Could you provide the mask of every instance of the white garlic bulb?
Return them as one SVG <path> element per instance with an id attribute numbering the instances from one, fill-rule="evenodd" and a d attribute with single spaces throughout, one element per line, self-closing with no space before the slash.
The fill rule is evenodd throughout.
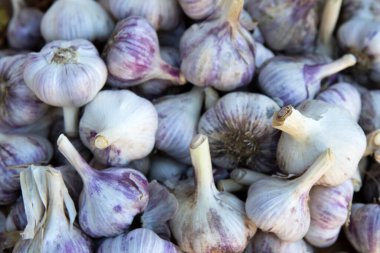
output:
<path id="1" fill-rule="evenodd" d="M 309 196 L 309 192 L 312 187 L 326 171 L 330 169 L 334 160 L 334 156 L 330 149 L 320 155 L 303 175 L 293 180 L 287 180 L 269 177 L 269 176 L 258 180 L 250 186 L 246 202 L 246 211 L 248 216 L 258 228 L 266 232 L 272 232 L 282 240 L 294 242 L 302 239 L 306 234 L 309 228 L 310 222 L 310 212 L 308 204 Z"/>
<path id="2" fill-rule="evenodd" d="M 111 33 L 114 26 L 114 24 L 108 13 L 101 7 L 97 1 L 91 0 L 59 0 L 54 2 L 44 15 L 41 22 L 41 32 L 43 37 L 46 41 L 63 40 L 86 39 L 92 41 L 106 41 Z"/>
<path id="3" fill-rule="evenodd" d="M 330 170 L 319 180 L 319 184 L 327 186 L 337 186 L 353 176 L 357 168 L 358 164 L 364 153 L 366 146 L 366 138 L 363 131 L 348 111 L 337 106 L 318 100 L 310 100 L 303 103 L 296 109 L 291 106 L 283 107 L 273 118 L 273 127 L 283 131 L 280 138 L 277 149 L 277 159 L 281 172 L 288 174 L 294 174 L 298 175 L 304 172 L 323 151 L 327 148 L 331 148 L 336 157 L 334 164 Z"/>
<path id="4" fill-rule="evenodd" d="M 220 192 L 216 189 L 212 173 L 212 166 L 207 137 L 203 135 L 198 135 L 194 137 L 190 147 L 191 156 L 195 173 L 195 188 L 188 184 L 179 185 L 175 190 L 175 194 L 179 204 L 179 207 L 174 217 L 170 221 L 170 227 L 173 235 L 182 250 L 189 253 L 218 252 L 235 253 L 242 252 L 246 246 L 250 237 L 256 232 L 256 228 L 254 224 L 250 222 L 245 213 L 244 208 L 244 203 L 233 195 L 226 192 Z"/>
<path id="5" fill-rule="evenodd" d="M 90 149 L 98 161 L 107 165 L 118 166 L 126 165 L 131 161 L 145 157 L 152 151 L 155 141 L 155 136 L 158 124 L 157 112 L 151 102 L 134 94 L 133 92 L 126 90 L 106 90 L 99 93 L 92 102 L 85 106 L 85 110 L 79 124 L 80 132 L 80 137 L 84 145 Z"/>

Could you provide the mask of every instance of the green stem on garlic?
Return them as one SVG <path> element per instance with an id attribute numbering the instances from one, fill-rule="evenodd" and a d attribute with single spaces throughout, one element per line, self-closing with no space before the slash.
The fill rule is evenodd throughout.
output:
<path id="1" fill-rule="evenodd" d="M 256 172 L 251 170 L 245 169 L 236 169 L 232 171 L 230 175 L 232 179 L 236 182 L 240 184 L 249 186 L 250 185 L 259 180 L 263 178 L 267 178 L 270 177 L 266 175 L 261 173 Z"/>
<path id="2" fill-rule="evenodd" d="M 303 116 L 300 112 L 289 105 L 289 106 L 282 107 L 280 111 L 276 112 L 273 118 L 272 125 L 273 127 L 282 131 L 290 135 L 295 139 L 300 142 L 306 141 L 313 132 L 318 130 L 318 123 L 314 119 Z"/>
<path id="3" fill-rule="evenodd" d="M 63 107 L 64 125 L 64 130 L 67 135 L 71 137 L 76 137 L 78 134 L 78 122 L 79 112 L 79 108 L 75 107 Z"/>

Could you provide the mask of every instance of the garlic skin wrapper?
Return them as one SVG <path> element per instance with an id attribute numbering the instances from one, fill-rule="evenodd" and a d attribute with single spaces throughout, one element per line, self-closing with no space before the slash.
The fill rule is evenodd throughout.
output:
<path id="1" fill-rule="evenodd" d="M 255 69 L 255 45 L 251 35 L 240 23 L 239 19 L 243 6 L 243 0 L 223 0 L 220 14 L 213 18 L 191 26 L 183 35 L 180 42 L 181 64 L 181 71 L 187 80 L 195 85 L 200 87 L 211 86 L 222 91 L 230 91 L 242 86 L 249 84 L 252 80 Z"/>
<path id="2" fill-rule="evenodd" d="M 27 57 L 23 74 L 24 80 L 28 87 L 33 90 L 37 97 L 47 104 L 64 108 L 65 128 L 65 132 L 69 135 L 77 135 L 77 120 L 78 108 L 91 101 L 104 85 L 107 78 L 107 69 L 105 64 L 99 56 L 98 52 L 94 45 L 86 40 L 78 39 L 70 41 L 54 41 L 47 44 L 37 53 L 30 53 Z M 59 0 L 58 2 L 72 1 L 70 0 Z"/>
<path id="3" fill-rule="evenodd" d="M 312 187 L 320 178 L 323 174 L 331 168 L 334 162 L 335 156 L 330 149 L 326 149 L 314 162 L 306 172 L 296 179 L 289 180 L 274 178 L 267 176 L 253 183 L 249 188 L 245 208 L 248 216 L 255 225 L 264 232 L 272 232 L 281 240 L 293 242 L 300 240 L 305 236 L 309 228 L 310 222 L 310 212 L 308 204 L 309 198 L 309 192 Z"/>
<path id="4" fill-rule="evenodd" d="M 164 96 L 153 102 L 158 115 L 158 128 L 156 134 L 156 140 L 155 145 L 157 149 L 164 152 L 178 161 L 185 164 L 191 164 L 191 160 L 189 150 L 189 146 L 196 132 L 197 127 L 201 112 L 204 98 L 204 94 L 203 89 L 195 87 L 190 92 L 174 95 Z"/>
<path id="5" fill-rule="evenodd" d="M 103 55 L 107 65 L 110 76 L 108 82 L 113 87 L 120 88 L 124 88 L 140 84 L 152 79 L 161 79 L 171 81 L 172 83 L 181 85 L 186 83 L 186 81 L 178 68 L 173 67 L 164 61 L 160 56 L 160 51 L 157 33 L 144 17 L 132 16 L 118 22 L 104 50 Z"/>
<path id="6" fill-rule="evenodd" d="M 258 231 L 255 235 L 244 253 L 302 253 L 313 253 L 313 248 L 309 245 L 302 239 L 294 242 L 281 241 L 278 237 L 271 233 L 261 232 L 263 231 Z"/>
<path id="7" fill-rule="evenodd" d="M 154 146 L 156 133 L 158 124 L 157 112 L 151 102 L 134 94 L 133 92 L 125 90 L 106 90 L 100 92 L 90 104 L 86 105 L 85 110 L 79 124 L 80 132 L 80 137 L 84 145 L 90 149 L 95 156 L 96 160 L 106 165 L 117 166 L 123 166 L 134 160 L 142 158 L 148 155 L 152 150 Z"/>
<path id="8" fill-rule="evenodd" d="M 299 58 L 294 57 L 278 56 L 272 58 L 260 69 L 259 78 L 259 87 L 263 92 L 265 94 L 279 102 L 280 106 L 289 105 L 298 106 L 302 101 L 313 99 L 320 89 L 322 79 L 336 73 L 353 65 L 356 63 L 356 58 L 350 54 L 342 56 L 341 58 L 329 63 L 320 63 L 318 59 L 312 59 L 303 57 Z"/>
<path id="9" fill-rule="evenodd" d="M 65 136 L 61 135 L 57 142 L 59 149 L 79 174 L 83 181 L 83 189 L 80 196 L 79 203 L 79 224 L 85 233 L 94 238 L 115 236 L 128 229 L 133 220 L 134 216 L 143 211 L 148 203 L 148 183 L 143 174 L 133 169 L 121 168 L 111 168 L 99 171 L 92 168 L 87 164 Z"/>
<path id="10" fill-rule="evenodd" d="M 333 187 L 314 186 L 310 192 L 310 209 L 311 221 L 310 226 L 305 238 L 311 245 L 321 248 L 328 247 L 334 244 L 338 238 L 341 228 L 348 219 L 352 201 L 354 190 L 352 181 L 349 179 L 339 186 Z"/>
<path id="11" fill-rule="evenodd" d="M 120 252 L 127 253 L 145 253 L 149 252 L 160 253 L 181 253 L 173 243 L 162 239 L 152 231 L 148 229 L 142 228 L 138 228 L 128 233 L 122 234 L 116 237 L 112 238 L 108 238 L 101 243 L 96 253 L 107 253 L 112 252 L 116 253 Z"/>
<path id="12" fill-rule="evenodd" d="M 361 97 L 359 91 L 353 85 L 344 82 L 340 82 L 335 84 L 320 92 L 316 97 L 316 99 L 339 106 L 346 109 L 353 117 L 357 122 L 360 116 L 362 103 Z"/>
<path id="13" fill-rule="evenodd" d="M 369 90 L 363 92 L 361 97 L 362 101 L 362 108 L 359 121 L 360 126 L 362 127 L 365 133 L 369 133 L 376 130 L 380 128 L 380 90 Z"/>
<path id="14" fill-rule="evenodd" d="M 336 157 L 335 161 L 331 169 L 320 179 L 318 183 L 325 186 L 337 186 L 353 176 L 363 155 L 366 148 L 366 138 L 363 131 L 353 118 L 350 113 L 340 107 L 317 100 L 310 100 L 303 103 L 296 109 L 290 106 L 283 107 L 273 118 L 273 127 L 283 131 L 277 146 L 277 162 L 282 173 L 299 175 L 303 173 L 326 148 L 331 148 Z"/>
<path id="15" fill-rule="evenodd" d="M 380 206 L 377 204 L 366 204 L 356 203 L 352 205 L 349 226 L 345 228 L 345 235 L 349 241 L 359 253 L 378 253 L 380 249 Z"/>
<path id="16" fill-rule="evenodd" d="M 185 173 L 188 167 L 188 166 L 178 162 L 171 158 L 163 156 L 157 155 L 153 155 L 151 165 L 148 176 L 149 181 L 156 180 L 168 186 L 167 184 L 172 185 L 177 183 Z"/>
<path id="17" fill-rule="evenodd" d="M 88 253 L 93 252 L 93 247 L 91 239 L 86 236 L 81 230 L 75 227 L 74 223 L 76 212 L 74 204 L 67 191 L 60 173 L 54 169 L 49 167 L 42 167 L 32 166 L 21 173 L 20 178 L 28 225 L 22 234 L 23 238 L 17 242 L 12 252 L 16 253 L 35 252 L 47 253 L 54 252 L 61 253 L 69 252 Z"/>
<path id="18" fill-rule="evenodd" d="M 198 130 L 201 134 L 207 135 L 209 139 L 213 163 L 220 168 L 233 169 L 239 166 L 262 172 L 268 173 L 275 172 L 277 168 L 275 153 L 279 132 L 271 127 L 271 123 L 273 114 L 279 107 L 274 101 L 264 95 L 254 93 L 242 92 L 233 92 L 224 96 L 211 108 L 204 113 L 199 121 Z"/>
<path id="19" fill-rule="evenodd" d="M 244 203 L 233 195 L 226 192 L 220 192 L 216 189 L 212 173 L 212 168 L 211 159 L 209 151 L 208 138 L 204 135 L 198 135 L 194 137 L 190 147 L 191 156 L 195 173 L 195 187 L 186 187 L 184 190 L 184 184 L 179 185 L 174 192 L 179 203 L 179 207 L 174 217 L 170 221 L 170 227 L 173 235 L 182 250 L 189 253 L 214 252 L 236 253 L 241 252 L 245 249 L 249 239 L 253 236 L 256 231 L 255 225 L 248 220 L 244 210 Z"/>
<path id="20" fill-rule="evenodd" d="M 48 163 L 52 156 L 53 150 L 51 145 L 47 139 L 36 135 L 23 135 L 1 134 L 0 132 L 0 205 L 6 205 L 11 203 L 17 199 L 20 193 L 20 187 L 19 174 L 27 164 L 35 164 Z"/>
<path id="21" fill-rule="evenodd" d="M 4 57 L 0 59 L 0 128 L 11 129 L 30 125 L 40 120 L 46 113 L 48 109 L 47 105 L 38 99 L 31 89 L 27 86 L 23 79 L 23 70 L 25 65 L 26 55 L 21 54 L 19 55 Z"/>
<path id="22" fill-rule="evenodd" d="M 276 51 L 284 51 L 291 54 L 309 52 L 313 50 L 316 37 L 317 37 L 319 17 L 317 0 L 293 1 L 295 0 L 248 0 L 246 3 L 246 8 L 253 18 L 253 19 L 257 21 L 266 43 L 270 48 Z"/>
<path id="23" fill-rule="evenodd" d="M 44 15 L 41 22 L 41 32 L 44 39 L 49 42 L 56 40 L 65 40 L 86 39 L 86 40 L 103 42 L 108 39 L 114 26 L 114 23 L 109 15 L 101 6 L 97 1 L 91 0 L 58 0 L 53 3 Z"/>
<path id="24" fill-rule="evenodd" d="M 180 7 L 177 0 L 151 0 L 147 1 L 131 0 L 127 1 L 121 0 L 100 0 L 99 2 L 118 20 L 120 20 L 132 16 L 140 16 L 148 20 L 151 25 L 157 30 L 171 30 L 177 27 L 181 19 L 181 12 Z"/>
<path id="25" fill-rule="evenodd" d="M 12 206 L 6 218 L 5 223 L 5 230 L 9 232 L 12 231 L 17 231 L 24 230 L 27 224 L 27 219 L 26 217 L 24 205 L 22 197 L 20 197 Z"/>

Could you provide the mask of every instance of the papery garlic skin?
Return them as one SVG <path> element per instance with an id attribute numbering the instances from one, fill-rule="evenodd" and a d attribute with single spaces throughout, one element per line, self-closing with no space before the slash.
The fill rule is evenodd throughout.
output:
<path id="1" fill-rule="evenodd" d="M 180 41 L 181 65 L 181 71 L 187 80 L 195 85 L 200 87 L 211 86 L 222 91 L 230 91 L 242 86 L 249 84 L 252 80 L 255 69 L 255 44 L 250 34 L 245 28 L 240 25 L 239 17 L 243 6 L 243 0 L 233 0 L 229 1 L 223 1 L 222 14 L 213 19 L 207 20 L 199 24 L 194 24 L 185 32 Z"/>
<path id="2" fill-rule="evenodd" d="M 369 91 L 365 91 L 361 94 L 362 104 L 362 108 L 359 121 L 360 126 L 362 127 L 366 134 L 376 130 L 380 128 L 380 90 L 367 90 Z"/>
<path id="3" fill-rule="evenodd" d="M 42 118 L 46 113 L 48 109 L 48 105 L 39 100 L 30 88 L 26 84 L 23 79 L 23 74 L 26 58 L 26 54 L 19 54 L 19 55 L 4 57 L 0 59 L 0 128 L 11 129 L 19 127 L 27 126 L 36 122 Z"/>
<path id="4" fill-rule="evenodd" d="M 304 102 L 296 109 L 290 106 L 284 107 L 273 117 L 273 127 L 283 131 L 277 146 L 277 159 L 280 169 L 283 173 L 299 175 L 305 171 L 321 153 L 327 148 L 331 148 L 336 157 L 333 167 L 321 179 L 318 183 L 327 186 L 337 186 L 353 176 L 362 157 L 366 148 L 366 138 L 363 131 L 353 118 L 349 112 L 337 106 L 318 100 L 310 100 Z"/>
<path id="5" fill-rule="evenodd" d="M 147 1 L 131 0 L 127 1 L 121 0 L 100 0 L 100 3 L 118 20 L 120 20 L 132 16 L 139 16 L 143 17 L 148 20 L 151 25 L 157 30 L 170 30 L 175 28 L 179 24 L 181 17 L 181 12 L 180 7 L 177 0 L 153 0 Z"/>
<path id="6" fill-rule="evenodd" d="M 92 41 L 106 41 L 111 33 L 114 26 L 114 23 L 109 15 L 100 5 L 97 1 L 89 0 L 60 0 L 54 2 L 43 16 L 41 23 L 41 31 L 42 35 L 46 41 L 63 40 L 86 39 Z"/>
<path id="7" fill-rule="evenodd" d="M 161 79 L 168 80 L 175 84 L 184 84 L 186 81 L 178 69 L 170 65 L 161 59 L 158 38 L 156 32 L 145 18 L 137 16 L 132 16 L 118 22 L 104 50 L 103 54 L 110 76 L 107 82 L 113 87 L 124 88 L 140 84 L 153 79 Z"/>
<path id="8" fill-rule="evenodd" d="M 84 145 L 90 149 L 98 161 L 106 165 L 119 166 L 123 166 L 134 160 L 142 158 L 148 155 L 153 150 L 158 123 L 157 112 L 151 102 L 134 94 L 133 92 L 125 90 L 107 90 L 99 93 L 92 102 L 87 105 L 79 124 L 80 133 L 80 137 Z"/>
<path id="9" fill-rule="evenodd" d="M 332 187 L 314 186 L 310 192 L 310 207 L 311 221 L 309 229 L 305 237 L 308 242 L 312 245 L 321 248 L 327 247 L 333 245 L 337 239 L 342 226 L 345 224 L 349 216 L 354 190 L 352 181 L 350 179 L 338 186 Z"/>
<path id="10" fill-rule="evenodd" d="M 268 173 L 277 171 L 277 165 L 275 159 L 275 152 L 279 134 L 276 130 L 271 127 L 271 123 L 273 114 L 279 107 L 273 100 L 264 95 L 254 93 L 240 92 L 233 92 L 224 96 L 211 108 L 204 113 L 199 121 L 198 132 L 207 135 L 209 139 L 212 158 L 214 164 L 221 168 L 232 169 L 238 166 L 245 167 L 250 169 Z"/>
<path id="11" fill-rule="evenodd" d="M 118 236 L 113 238 L 109 238 L 103 241 L 98 248 L 97 253 L 121 252 L 126 253 L 145 253 L 149 252 L 160 253 L 180 253 L 180 250 L 177 249 L 175 245 L 168 241 L 162 239 L 152 231 L 148 229 L 143 228 L 139 228 L 132 231 Z"/>
<path id="12" fill-rule="evenodd" d="M 380 206 L 377 204 L 366 204 L 356 203 L 352 205 L 349 226 L 345 228 L 345 234 L 347 238 L 357 251 L 361 253 L 375 253 L 379 252 L 380 248 Z"/>

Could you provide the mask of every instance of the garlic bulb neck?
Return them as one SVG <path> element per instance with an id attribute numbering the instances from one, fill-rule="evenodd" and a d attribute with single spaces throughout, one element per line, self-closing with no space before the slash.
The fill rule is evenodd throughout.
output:
<path id="1" fill-rule="evenodd" d="M 224 4 L 222 12 L 225 16 L 225 20 L 229 21 L 232 24 L 240 24 L 240 16 L 243 9 L 244 1 L 242 0 L 224 0 Z"/>
<path id="2" fill-rule="evenodd" d="M 280 111 L 276 112 L 273 118 L 272 126 L 275 128 L 285 132 L 290 135 L 297 140 L 301 141 L 306 140 L 313 131 L 317 130 L 318 126 L 317 122 L 313 119 L 305 116 L 301 114 L 298 110 L 295 109 L 290 105 L 283 107 Z"/>
<path id="3" fill-rule="evenodd" d="M 235 169 L 231 172 L 230 176 L 234 181 L 240 184 L 247 185 L 249 185 L 248 186 L 257 181 L 263 178 L 267 178 L 270 177 L 266 175 L 261 173 L 256 172 L 251 170 L 245 169 Z"/>
<path id="4" fill-rule="evenodd" d="M 64 129 L 66 134 L 71 137 L 76 137 L 78 134 L 78 124 L 79 108 L 73 107 L 63 107 L 64 123 Z"/>
<path id="5" fill-rule="evenodd" d="M 12 8 L 13 13 L 12 16 L 15 17 L 17 16 L 21 8 L 25 6 L 25 4 L 24 0 L 11 0 Z"/>
<path id="6" fill-rule="evenodd" d="M 199 134 L 193 138 L 192 142 L 190 146 L 190 152 L 192 163 L 194 167 L 195 175 L 195 180 L 196 188 L 195 193 L 196 199 L 200 200 L 204 200 L 208 201 L 208 198 L 214 194 L 217 190 L 214 181 L 212 171 L 212 165 L 209 145 L 208 138 L 204 135 Z"/>
<path id="7" fill-rule="evenodd" d="M 174 83 L 179 85 L 183 85 L 187 83 L 187 81 L 184 76 L 180 71 L 179 69 L 167 63 L 163 60 L 161 60 L 160 66 L 160 70 L 157 74 L 157 77 L 155 78 L 166 80 L 173 81 Z"/>
<path id="8" fill-rule="evenodd" d="M 59 64 L 72 64 L 77 63 L 77 56 L 76 52 L 73 48 L 69 47 L 70 48 L 58 48 L 55 52 L 51 61 L 54 63 Z"/>

